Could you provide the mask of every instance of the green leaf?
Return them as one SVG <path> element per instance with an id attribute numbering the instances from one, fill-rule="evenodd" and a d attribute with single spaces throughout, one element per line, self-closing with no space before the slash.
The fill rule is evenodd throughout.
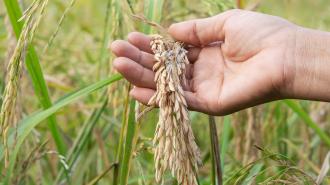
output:
<path id="1" fill-rule="evenodd" d="M 120 166 L 121 168 L 120 164 L 122 164 L 123 156 L 123 151 L 125 139 L 124 139 L 127 126 L 128 114 L 130 101 L 129 94 L 129 90 L 131 87 L 131 85 L 129 83 L 127 86 L 128 90 L 126 94 L 123 113 L 122 114 L 122 122 L 121 127 L 118 144 L 116 154 L 116 160 L 117 164 L 115 166 L 113 174 L 113 185 L 117 185 L 120 179 L 119 180 Z"/>
<path id="2" fill-rule="evenodd" d="M 135 121 L 135 100 L 131 100 L 130 103 L 129 115 L 128 120 L 126 134 L 124 150 L 123 158 L 120 169 L 121 169 L 120 174 L 120 184 L 123 185 L 127 185 L 131 161 L 132 160 L 133 148 L 135 147 L 135 143 L 134 141 L 136 137 L 137 133 L 137 128 L 138 124 Z"/>
<path id="3" fill-rule="evenodd" d="M 263 165 L 262 163 L 259 163 L 255 165 L 250 169 L 248 176 L 246 177 L 242 183 L 242 185 L 249 185 L 253 184 L 253 182 L 255 178 L 260 171 L 262 169 Z"/>

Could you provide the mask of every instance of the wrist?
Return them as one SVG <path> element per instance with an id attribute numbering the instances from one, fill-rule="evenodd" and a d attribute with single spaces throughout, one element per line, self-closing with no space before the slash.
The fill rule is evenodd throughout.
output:
<path id="1" fill-rule="evenodd" d="M 311 100 L 330 101 L 330 33 L 309 29 L 298 27 L 295 36 L 296 40 L 293 61 L 289 61 L 291 67 L 289 67 L 290 71 L 291 80 L 288 80 L 289 84 L 288 83 L 289 91 L 288 98 L 305 99 Z"/>

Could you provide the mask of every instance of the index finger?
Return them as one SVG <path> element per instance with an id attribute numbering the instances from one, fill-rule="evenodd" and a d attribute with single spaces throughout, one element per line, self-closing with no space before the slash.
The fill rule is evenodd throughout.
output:
<path id="1" fill-rule="evenodd" d="M 237 9 L 235 10 L 230 10 L 222 13 L 215 16 L 210 17 L 201 19 L 196 19 L 182 22 L 171 25 L 168 31 L 172 36 L 176 39 L 195 46 L 205 46 L 213 42 L 220 41 L 224 41 L 225 33 L 224 26 L 227 19 L 232 16 L 242 11 Z"/>
<path id="2" fill-rule="evenodd" d="M 151 39 L 151 37 L 142 33 L 138 32 L 130 32 L 128 36 L 128 40 L 129 42 L 140 50 L 151 54 L 154 54 L 151 49 L 150 45 Z M 198 57 L 200 50 L 200 48 L 194 47 L 189 47 L 191 48 L 187 48 L 188 52 L 187 56 L 189 61 L 192 63 L 196 61 Z"/>
<path id="3" fill-rule="evenodd" d="M 150 46 L 151 38 L 151 37 L 139 32 L 130 32 L 128 36 L 128 41 L 132 44 L 138 48 L 142 51 L 147 52 L 153 54 L 153 53 Z"/>

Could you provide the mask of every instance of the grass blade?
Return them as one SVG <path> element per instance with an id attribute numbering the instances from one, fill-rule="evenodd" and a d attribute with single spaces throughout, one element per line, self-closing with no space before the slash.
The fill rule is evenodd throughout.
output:
<path id="1" fill-rule="evenodd" d="M 120 169 L 121 169 L 120 174 L 120 184 L 123 185 L 127 185 L 129 173 L 131 165 L 132 156 L 134 147 L 135 147 L 135 142 L 138 128 L 138 124 L 136 124 L 135 119 L 135 100 L 131 100 L 130 103 L 128 121 L 127 125 L 125 142 L 123 158 Z"/>
<path id="2" fill-rule="evenodd" d="M 52 104 L 49 95 L 47 86 L 43 75 L 38 57 L 33 46 L 31 44 L 28 48 L 28 50 L 25 63 L 30 76 L 32 80 L 34 89 L 40 103 L 44 109 L 51 107 Z M 9 18 L 13 28 L 13 30 L 17 38 L 20 36 L 24 21 L 17 21 L 22 17 L 22 13 L 17 0 L 3 0 L 6 7 Z M 48 117 L 49 127 L 52 135 L 56 144 L 59 153 L 64 154 L 66 150 L 66 146 L 60 134 L 57 124 L 56 118 L 54 116 Z"/>
<path id="3" fill-rule="evenodd" d="M 118 184 L 120 168 L 120 164 L 122 164 L 123 153 L 124 143 L 124 137 L 127 125 L 127 121 L 128 119 L 127 117 L 129 109 L 130 100 L 129 96 L 129 92 L 131 88 L 131 86 L 130 84 L 126 85 L 128 86 L 125 100 L 124 109 L 122 119 L 122 121 L 120 133 L 117 150 L 116 153 L 116 161 L 114 170 L 113 175 L 113 185 L 117 185 Z"/>
<path id="4" fill-rule="evenodd" d="M 66 159 L 68 162 L 70 172 L 71 171 L 73 167 L 81 152 L 86 145 L 88 141 L 90 138 L 91 133 L 96 124 L 100 118 L 105 109 L 107 104 L 108 104 L 108 100 L 107 91 L 105 91 L 101 97 L 102 106 L 100 108 L 96 108 L 91 115 L 87 121 L 84 125 L 79 134 L 76 138 L 73 145 L 67 155 Z M 58 182 L 63 176 L 64 170 L 62 169 L 58 175 L 56 182 Z"/>
<path id="5" fill-rule="evenodd" d="M 40 112 L 38 112 L 26 118 L 20 122 L 17 133 L 17 139 L 16 144 L 12 153 L 10 157 L 10 165 L 8 169 L 4 183 L 4 185 L 7 185 L 14 168 L 17 155 L 21 146 L 26 138 L 37 125 L 47 118 L 55 113 L 60 109 L 74 102 L 79 99 L 92 93 L 112 83 L 121 79 L 121 75 L 117 74 L 111 77 L 93 84 L 88 86 L 73 93 L 65 97 L 49 108 Z M 0 160 L 3 156 L 3 151 L 1 145 L 0 152 Z M 10 144 L 13 144 L 14 138 L 13 140 L 14 135 L 12 135 Z"/>
<path id="6" fill-rule="evenodd" d="M 254 165 L 249 172 L 249 173 L 242 183 L 242 185 L 249 185 L 253 184 L 253 182 L 258 173 L 260 172 L 263 166 L 263 164 L 259 163 L 255 165 Z"/>
<path id="7" fill-rule="evenodd" d="M 303 120 L 306 125 L 315 131 L 315 132 L 325 144 L 329 147 L 330 147 L 330 136 L 325 133 L 311 118 L 302 108 L 298 103 L 292 100 L 284 100 L 284 103 L 289 107 Z"/>

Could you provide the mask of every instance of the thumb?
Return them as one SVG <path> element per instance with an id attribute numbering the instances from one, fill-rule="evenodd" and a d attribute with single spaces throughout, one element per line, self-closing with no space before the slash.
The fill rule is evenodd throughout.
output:
<path id="1" fill-rule="evenodd" d="M 171 25 L 168 30 L 169 34 L 173 36 L 176 39 L 189 44 L 196 46 L 204 46 L 216 41 L 224 41 L 225 36 L 224 27 L 225 21 L 231 16 L 235 14 L 241 10 L 230 10 L 212 17 L 200 19 L 191 20 L 178 23 Z"/>

